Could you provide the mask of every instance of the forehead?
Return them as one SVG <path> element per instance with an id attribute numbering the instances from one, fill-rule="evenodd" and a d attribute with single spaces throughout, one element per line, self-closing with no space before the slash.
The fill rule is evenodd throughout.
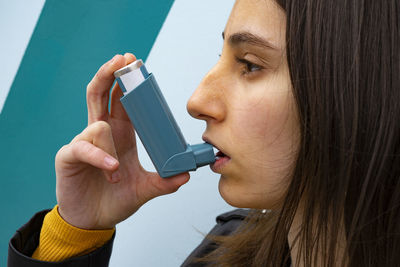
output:
<path id="1" fill-rule="evenodd" d="M 233 8 L 225 29 L 225 35 L 229 36 L 230 35 L 239 32 L 249 32 L 258 35 L 262 37 L 271 43 L 276 47 L 283 48 L 285 43 L 285 39 L 286 19 L 284 11 L 280 7 L 275 0 L 237 0 Z"/>

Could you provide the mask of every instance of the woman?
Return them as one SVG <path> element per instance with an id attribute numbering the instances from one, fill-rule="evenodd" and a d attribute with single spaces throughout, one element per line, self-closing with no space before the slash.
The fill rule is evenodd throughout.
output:
<path id="1" fill-rule="evenodd" d="M 223 198 L 233 206 L 252 209 L 242 224 L 240 220 L 229 226 L 229 216 L 223 216 L 225 221 L 185 262 L 185 266 L 199 266 L 210 264 L 228 266 L 399 266 L 400 257 L 400 129 L 396 122 L 400 116 L 400 41 L 400 4 L 395 0 L 372 1 L 274 0 L 237 0 L 224 31 L 224 48 L 219 62 L 206 76 L 187 104 L 188 110 L 193 117 L 206 121 L 207 125 L 203 138 L 220 150 L 220 159 L 210 168 L 221 175 L 219 189 Z M 47 214 L 42 225 L 45 212 L 28 224 L 11 243 L 10 258 L 12 267 L 25 252 L 24 266 L 51 266 L 56 263 L 40 263 L 28 257 L 51 262 L 66 260 L 80 266 L 107 266 L 115 225 L 131 215 L 152 198 L 175 191 L 189 180 L 188 173 L 162 180 L 157 174 L 146 172 L 138 161 L 133 129 L 119 101 L 121 91 L 117 85 L 112 89 L 111 112 L 108 112 L 108 91 L 114 81 L 111 73 L 136 59 L 132 54 L 118 55 L 102 66 L 87 88 L 89 126 L 58 152 L 56 162 L 58 206 Z M 28 241 L 40 232 L 40 241 Z M 85 244 L 70 241 L 87 240 Z M 215 235 L 229 233 L 224 237 Z"/>

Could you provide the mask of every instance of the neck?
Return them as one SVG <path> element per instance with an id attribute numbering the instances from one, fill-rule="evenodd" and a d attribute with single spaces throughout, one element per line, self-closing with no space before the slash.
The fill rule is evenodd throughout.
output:
<path id="1" fill-rule="evenodd" d="M 303 267 L 304 265 L 302 260 L 299 260 L 299 251 L 300 253 L 299 247 L 299 243 L 300 242 L 296 241 L 296 237 L 299 236 L 300 231 L 301 229 L 303 213 L 303 209 L 299 207 L 299 208 L 296 213 L 291 227 L 288 236 L 288 244 L 290 249 L 292 265 L 294 267 Z"/>
<path id="2" fill-rule="evenodd" d="M 291 227 L 289 231 L 288 238 L 288 242 L 290 250 L 292 263 L 292 267 L 305 267 L 304 252 L 304 244 L 303 247 L 303 254 L 300 249 L 301 236 L 301 232 L 303 225 L 303 208 L 300 204 L 298 210 L 296 213 Z M 341 259 L 342 259 L 346 252 L 345 253 L 346 240 L 344 228 L 344 224 L 342 223 L 341 231 L 338 234 L 337 242 L 337 246 L 335 249 L 335 265 L 333 266 L 342 267 L 343 265 Z M 329 252 L 320 250 L 316 252 L 312 251 L 312 255 L 316 255 L 314 254 L 317 253 L 317 262 L 316 266 L 324 266 L 324 256 L 328 255 Z M 315 227 L 311 232 L 313 235 L 317 232 Z M 328 237 L 329 235 L 330 230 L 328 228 Z M 311 262 L 314 263 L 313 259 L 312 257 Z M 316 241 L 321 243 L 321 240 Z M 329 240 L 326 241 L 329 242 Z"/>

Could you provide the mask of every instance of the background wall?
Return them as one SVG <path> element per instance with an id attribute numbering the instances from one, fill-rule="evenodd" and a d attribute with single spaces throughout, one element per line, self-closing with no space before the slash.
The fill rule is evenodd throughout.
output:
<path id="1" fill-rule="evenodd" d="M 0 114 L 1 111 L 16 73 L 17 73 L 21 60 L 23 56 L 44 4 L 46 0 L 13 0 L 15 1 L 0 0 L 0 34 L 1 38 L 0 47 L 1 72 L 0 79 Z"/>
<path id="2" fill-rule="evenodd" d="M 179 0 L 149 1 L 129 0 L 100 0 L 96 1 L 50 0 L 18 0 L 10 1 L 0 0 L 0 55 L 2 72 L 0 84 L 0 199 L 3 211 L 0 232 L 0 262 L 6 262 L 7 244 L 13 232 L 39 210 L 52 207 L 55 203 L 54 155 L 63 144 L 67 143 L 86 126 L 85 87 L 100 65 L 117 53 L 132 52 L 146 61 L 149 71 L 154 72 L 175 117 L 189 143 L 200 143 L 205 123 L 193 119 L 186 113 L 186 102 L 206 72 L 217 60 L 222 47 L 221 35 L 234 0 Z M 217 188 L 218 176 L 205 167 L 192 174 L 191 181 L 175 194 L 158 198 L 148 203 L 129 219 L 118 225 L 116 238 L 110 266 L 127 266 L 133 263 L 138 266 L 178 266 L 203 237 L 198 231 L 205 233 L 214 225 L 216 215 L 231 208 L 220 198 Z M 139 146 L 139 154 L 143 165 L 149 169 L 154 169 L 142 146 Z"/>

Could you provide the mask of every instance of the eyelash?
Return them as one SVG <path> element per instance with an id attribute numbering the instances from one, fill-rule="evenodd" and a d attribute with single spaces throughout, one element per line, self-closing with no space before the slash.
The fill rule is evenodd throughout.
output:
<path id="1" fill-rule="evenodd" d="M 236 57 L 236 61 L 243 66 L 243 69 L 241 71 L 241 75 L 246 76 L 255 75 L 257 72 L 262 70 L 264 68 L 259 65 L 253 63 L 245 59 Z"/>
<path id="2" fill-rule="evenodd" d="M 250 75 L 254 75 L 255 73 L 264 69 L 262 66 L 255 64 L 245 59 L 237 57 L 235 57 L 235 60 L 240 64 L 244 67 L 243 68 L 241 71 L 241 75 L 247 76 Z M 256 68 L 256 70 L 252 70 L 252 68 Z M 219 54 L 219 57 L 221 57 L 221 54 Z"/>

